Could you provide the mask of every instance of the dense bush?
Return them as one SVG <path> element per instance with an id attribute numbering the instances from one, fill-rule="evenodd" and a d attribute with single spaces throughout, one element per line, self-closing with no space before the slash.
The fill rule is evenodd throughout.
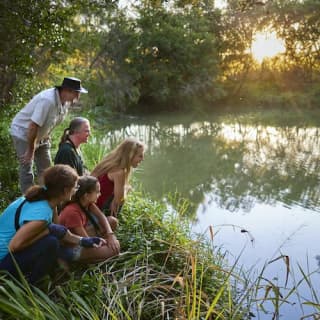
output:
<path id="1" fill-rule="evenodd" d="M 41 284 L 45 293 L 39 290 L 30 290 L 26 284 L 21 286 L 3 278 L 3 285 L 0 294 L 0 318 L 13 319 L 80 319 L 146 319 L 197 319 L 212 318 L 219 314 L 225 318 L 242 319 L 244 312 L 241 306 L 235 306 L 236 292 L 231 286 L 232 270 L 225 266 L 223 258 L 208 242 L 202 239 L 191 240 L 187 223 L 177 213 L 169 214 L 164 205 L 150 201 L 144 194 L 135 193 L 130 196 L 121 213 L 118 237 L 121 241 L 122 251 L 119 257 L 113 258 L 96 266 L 76 268 L 68 277 L 61 281 L 61 275 L 58 274 L 55 282 L 48 281 Z"/>

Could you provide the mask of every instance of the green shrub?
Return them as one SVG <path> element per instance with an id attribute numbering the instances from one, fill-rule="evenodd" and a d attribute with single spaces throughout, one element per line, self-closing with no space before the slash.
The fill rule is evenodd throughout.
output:
<path id="1" fill-rule="evenodd" d="M 45 293 L 38 289 L 30 290 L 26 284 L 22 285 L 5 279 L 0 291 L 0 318 L 13 319 L 76 319 L 193 319 L 211 319 L 218 315 L 225 319 L 242 319 L 244 312 L 241 307 L 235 305 L 235 291 L 231 284 L 234 269 L 225 267 L 223 258 L 210 243 L 202 239 L 191 239 L 188 223 L 181 218 L 179 212 L 169 213 L 165 205 L 151 201 L 146 195 L 136 192 L 130 195 L 119 218 L 119 229 L 117 233 L 122 249 L 120 255 L 98 265 L 76 267 L 67 280 L 55 282 L 50 281 L 43 285 Z"/>

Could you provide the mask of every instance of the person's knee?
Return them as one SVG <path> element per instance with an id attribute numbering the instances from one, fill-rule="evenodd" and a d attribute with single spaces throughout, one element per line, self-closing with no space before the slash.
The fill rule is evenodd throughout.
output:
<path id="1" fill-rule="evenodd" d="M 104 260 L 106 260 L 110 258 L 118 256 L 121 253 L 110 248 L 107 248 L 104 253 L 103 261 Z"/>
<path id="2" fill-rule="evenodd" d="M 112 230 L 115 231 L 117 229 L 118 225 L 118 219 L 112 216 L 108 216 L 107 218 L 109 223 Z"/>
<path id="3" fill-rule="evenodd" d="M 32 167 L 29 165 L 21 165 L 20 163 L 19 176 L 19 180 L 21 192 L 24 194 L 30 186 L 32 186 L 34 181 L 34 177 Z"/>

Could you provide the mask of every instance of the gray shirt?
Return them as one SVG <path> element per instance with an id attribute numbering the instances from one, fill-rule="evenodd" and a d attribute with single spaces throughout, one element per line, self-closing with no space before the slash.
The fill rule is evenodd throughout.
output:
<path id="1" fill-rule="evenodd" d="M 27 141 L 28 128 L 31 121 L 35 123 L 39 126 L 37 137 L 37 141 L 48 138 L 53 128 L 63 121 L 68 111 L 67 106 L 63 106 L 60 99 L 58 89 L 54 88 L 50 88 L 43 91 L 34 96 L 26 106 L 18 112 L 12 121 L 10 131 L 11 135 L 23 140 Z"/>

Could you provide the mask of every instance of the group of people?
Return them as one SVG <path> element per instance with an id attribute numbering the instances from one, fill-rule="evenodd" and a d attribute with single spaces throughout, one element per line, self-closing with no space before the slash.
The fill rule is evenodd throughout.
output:
<path id="1" fill-rule="evenodd" d="M 88 92 L 81 85 L 81 81 L 76 78 L 64 78 L 62 85 L 40 92 L 16 115 L 11 124 L 11 133 L 19 163 L 19 180 L 22 196 L 10 204 L 0 216 L 0 270 L 5 270 L 14 277 L 24 275 L 31 284 L 35 283 L 55 269 L 59 260 L 65 262 L 95 263 L 119 254 L 120 245 L 115 234 L 118 223 L 117 215 L 120 211 L 130 187 L 129 180 L 132 169 L 138 166 L 144 157 L 145 146 L 135 138 L 127 138 L 101 160 L 91 172 L 86 168 L 81 155 L 80 144 L 87 143 L 90 135 L 90 121 L 82 117 L 75 117 L 64 131 L 58 150 L 51 167 L 50 142 L 50 135 L 55 126 L 63 121 L 69 107 L 79 99 L 81 93 Z M 35 164 L 38 184 L 34 184 L 33 168 Z"/>

